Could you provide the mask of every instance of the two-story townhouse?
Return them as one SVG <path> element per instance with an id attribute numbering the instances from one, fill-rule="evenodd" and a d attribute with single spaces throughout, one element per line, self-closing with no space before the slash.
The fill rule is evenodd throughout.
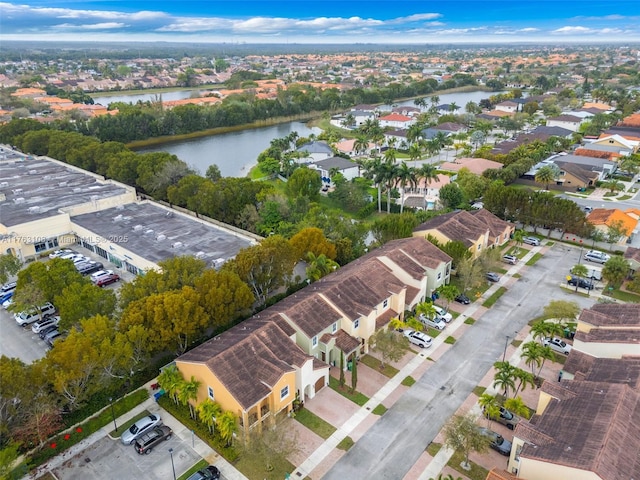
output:
<path id="1" fill-rule="evenodd" d="M 297 161 L 300 163 L 308 163 L 315 162 L 329 158 L 334 155 L 332 148 L 325 142 L 319 141 L 312 141 L 301 146 L 296 150 L 303 156 Z"/>
<path id="2" fill-rule="evenodd" d="M 389 127 L 399 129 L 407 129 L 416 122 L 416 119 L 414 118 L 396 113 L 391 113 L 391 114 L 383 116 L 379 118 L 379 123 L 382 128 Z"/>
<path id="3" fill-rule="evenodd" d="M 547 126 L 564 128 L 572 131 L 577 132 L 583 120 L 581 117 L 576 116 L 569 114 L 564 114 L 552 118 L 548 118 L 546 122 Z"/>
<path id="4" fill-rule="evenodd" d="M 175 363 L 184 378 L 193 378 L 201 383 L 194 404 L 199 404 L 207 399 L 217 402 L 223 410 L 233 412 L 239 420 L 240 426 L 245 431 L 258 427 L 290 412 L 295 398 L 302 398 L 302 394 L 309 398 L 313 397 L 316 391 L 328 384 L 328 365 L 320 362 L 303 352 L 292 339 L 296 332 L 283 320 L 275 318 L 262 319 L 257 317 L 240 324 L 180 356 Z"/>
<path id="5" fill-rule="evenodd" d="M 420 225 L 414 229 L 413 236 L 426 237 L 430 235 L 443 244 L 452 241 L 461 241 L 476 258 L 487 247 L 504 245 L 509 239 L 510 234 L 514 231 L 515 226 L 498 218 L 490 212 L 481 209 L 474 212 L 460 211 L 453 212 L 435 217 Z"/>

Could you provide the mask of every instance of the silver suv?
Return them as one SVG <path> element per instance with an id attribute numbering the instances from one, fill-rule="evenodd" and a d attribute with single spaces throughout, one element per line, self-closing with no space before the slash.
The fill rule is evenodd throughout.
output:
<path id="1" fill-rule="evenodd" d="M 598 251 L 591 250 L 591 251 L 586 252 L 584 256 L 585 260 L 591 261 L 597 263 L 603 264 L 607 262 L 610 258 L 610 254 L 609 256 L 608 254 Z"/>
<path id="2" fill-rule="evenodd" d="M 528 244 L 534 246 L 538 246 L 540 245 L 540 241 L 538 238 L 529 236 L 527 236 L 522 238 L 523 243 Z"/>

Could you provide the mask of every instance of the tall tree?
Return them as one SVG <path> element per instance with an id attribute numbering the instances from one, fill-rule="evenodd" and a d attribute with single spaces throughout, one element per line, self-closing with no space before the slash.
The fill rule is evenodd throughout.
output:
<path id="1" fill-rule="evenodd" d="M 4 284 L 10 276 L 15 275 L 21 269 L 22 263 L 19 258 L 13 255 L 9 254 L 0 255 L 0 284 Z"/>
<path id="2" fill-rule="evenodd" d="M 398 334 L 390 329 L 380 329 L 369 338 L 369 344 L 372 350 L 378 353 L 382 356 L 381 363 L 381 368 L 384 368 L 386 363 L 390 361 L 395 362 L 399 361 L 406 353 L 409 343 L 407 339 L 403 336 Z"/>
<path id="3" fill-rule="evenodd" d="M 545 190 L 549 190 L 549 184 L 553 183 L 559 177 L 560 173 L 558 167 L 554 165 L 547 165 L 540 168 L 536 173 L 534 178 L 536 182 L 544 185 Z"/>
<path id="4" fill-rule="evenodd" d="M 222 408 L 218 403 L 211 400 L 208 398 L 196 406 L 196 410 L 198 415 L 199 420 L 203 423 L 208 427 L 210 432 L 213 433 L 217 422 L 217 418 L 222 414 Z"/>
<path id="5" fill-rule="evenodd" d="M 602 272 L 603 278 L 611 284 L 614 288 L 618 288 L 629 275 L 631 270 L 628 261 L 624 259 L 624 257 L 617 255 L 613 255 L 604 265 Z"/>
<path id="6" fill-rule="evenodd" d="M 461 452 L 464 456 L 463 468 L 470 469 L 469 458 L 469 453 L 474 452 L 481 453 L 489 449 L 489 439 L 478 428 L 475 422 L 475 416 L 468 414 L 466 415 L 455 415 L 446 422 L 444 429 L 445 443 L 448 447 Z"/>

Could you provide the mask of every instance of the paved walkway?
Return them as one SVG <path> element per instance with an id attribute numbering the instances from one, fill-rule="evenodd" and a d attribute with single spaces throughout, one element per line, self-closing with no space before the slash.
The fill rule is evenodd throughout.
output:
<path id="1" fill-rule="evenodd" d="M 421 351 L 392 378 L 364 405 L 348 420 L 329 437 L 303 462 L 292 472 L 291 478 L 305 478 L 325 459 L 338 444 L 363 422 L 376 406 L 382 403 L 401 383 L 405 378 L 413 373 L 428 357 Z M 540 246 L 533 248 L 497 282 L 487 289 L 479 300 L 473 303 L 446 328 L 448 333 L 454 332 L 463 325 L 466 319 L 473 316 L 482 306 L 482 301 L 489 297 L 525 265 L 527 261 L 544 247 Z M 420 478 L 436 477 L 443 467 L 447 463 L 453 452 L 443 447 L 426 469 L 427 474 L 422 474 Z M 434 350 L 441 346 L 444 342 L 446 335 L 440 335 L 433 340 L 432 349 Z M 520 362 L 521 347 L 508 360 L 516 365 Z"/>

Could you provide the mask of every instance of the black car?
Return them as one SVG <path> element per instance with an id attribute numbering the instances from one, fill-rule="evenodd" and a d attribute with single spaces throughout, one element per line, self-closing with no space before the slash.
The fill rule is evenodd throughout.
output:
<path id="1" fill-rule="evenodd" d="M 58 330 L 58 326 L 52 324 L 51 326 L 47 327 L 42 330 L 39 331 L 39 334 L 40 338 L 44 340 L 51 332 L 56 331 Z"/>
<path id="2" fill-rule="evenodd" d="M 469 297 L 464 294 L 460 294 L 455 297 L 455 301 L 460 303 L 463 304 L 467 305 L 471 303 Z"/>
<path id="3" fill-rule="evenodd" d="M 574 276 L 571 276 L 568 280 L 568 284 L 574 286 L 576 286 L 580 288 L 584 288 L 588 290 L 592 290 L 594 288 L 594 284 L 591 282 L 586 280 L 586 279 Z"/>
<path id="4" fill-rule="evenodd" d="M 204 469 L 198 471 L 191 475 L 187 480 L 219 480 L 221 475 L 219 469 L 212 465 L 210 465 Z"/>
<path id="5" fill-rule="evenodd" d="M 479 431 L 485 436 L 489 439 L 490 444 L 489 444 L 491 448 L 497 451 L 501 454 L 506 456 L 510 456 L 511 451 L 512 447 L 512 443 L 505 439 L 499 434 L 491 430 L 484 428 L 480 428 Z"/>
<path id="6" fill-rule="evenodd" d="M 159 443 L 170 439 L 172 435 L 172 431 L 170 427 L 164 425 L 160 426 L 157 426 L 147 432 L 134 441 L 134 445 L 135 449 L 138 454 L 149 454 L 155 446 Z"/>

